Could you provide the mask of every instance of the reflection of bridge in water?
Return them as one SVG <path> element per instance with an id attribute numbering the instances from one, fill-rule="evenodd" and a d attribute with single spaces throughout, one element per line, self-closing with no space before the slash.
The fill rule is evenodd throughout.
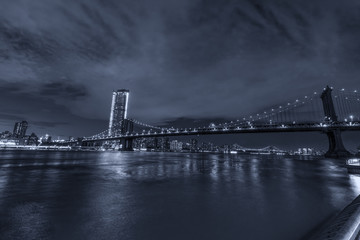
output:
<path id="1" fill-rule="evenodd" d="M 100 133 L 90 137 L 84 138 L 82 142 L 83 146 L 90 146 L 101 145 L 106 142 L 112 142 L 116 141 L 122 146 L 122 150 L 132 150 L 132 144 L 134 139 L 139 138 L 161 137 L 180 136 L 226 134 L 255 133 L 299 132 L 318 132 L 327 134 L 329 142 L 329 149 L 325 156 L 332 157 L 338 157 L 347 156 L 350 154 L 344 147 L 341 136 L 342 131 L 360 131 L 360 94 L 356 91 L 349 92 L 344 90 L 334 91 L 334 97 L 332 88 L 326 87 L 321 95 L 316 92 L 310 95 L 268 110 L 239 120 L 218 124 L 212 124 L 208 127 L 170 128 L 164 128 L 143 123 L 137 120 L 124 118 L 120 123 L 120 130 L 114 131 L 106 130 Z M 139 128 L 134 132 L 134 127 Z"/>

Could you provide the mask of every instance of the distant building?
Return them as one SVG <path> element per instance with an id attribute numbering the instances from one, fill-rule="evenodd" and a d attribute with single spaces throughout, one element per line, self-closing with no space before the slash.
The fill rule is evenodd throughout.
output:
<path id="1" fill-rule="evenodd" d="M 191 139 L 190 142 L 190 150 L 193 151 L 193 152 L 198 150 L 198 143 L 197 139 Z"/>
<path id="2" fill-rule="evenodd" d="M 146 148 L 149 150 L 154 149 L 156 149 L 156 139 L 154 138 L 146 138 L 145 140 L 146 144 Z"/>
<path id="3" fill-rule="evenodd" d="M 201 150 L 206 152 L 215 151 L 216 149 L 216 147 L 214 147 L 214 144 L 210 142 L 208 143 L 203 142 L 201 145 Z"/>
<path id="4" fill-rule="evenodd" d="M 38 145 L 38 141 L 39 139 L 36 135 L 35 133 L 32 133 L 28 138 L 26 142 L 27 145 Z"/>
<path id="5" fill-rule="evenodd" d="M 14 128 L 13 132 L 13 136 L 17 138 L 24 138 L 28 127 L 28 123 L 25 121 L 21 121 L 23 122 L 16 122 Z"/>
<path id="6" fill-rule="evenodd" d="M 181 151 L 183 148 L 183 143 L 176 140 L 174 140 L 170 142 L 170 150 L 173 151 Z"/>
<path id="7" fill-rule="evenodd" d="M 313 148 L 299 148 L 297 152 L 295 152 L 295 154 L 300 155 L 313 155 L 315 151 L 314 150 Z"/>
<path id="8" fill-rule="evenodd" d="M 242 149 L 242 148 L 239 144 L 235 143 L 231 145 L 231 149 L 232 151 L 236 151 Z"/>
<path id="9" fill-rule="evenodd" d="M 11 137 L 12 135 L 12 133 L 8 131 L 7 131 L 0 133 L 0 139 L 7 139 Z"/>
<path id="10" fill-rule="evenodd" d="M 164 148 L 166 151 L 170 150 L 170 140 L 167 136 L 165 139 L 164 137 L 163 145 L 164 143 Z"/>
<path id="11" fill-rule="evenodd" d="M 46 135 L 41 137 L 40 140 L 41 144 L 48 144 L 52 142 L 52 137 L 50 135 L 46 134 Z"/>
<path id="12" fill-rule="evenodd" d="M 111 108 L 109 126 L 109 136 L 112 136 L 120 133 L 124 133 L 125 129 L 125 120 L 127 117 L 127 111 L 129 94 L 129 90 L 121 89 L 120 90 L 114 91 L 113 91 Z"/>

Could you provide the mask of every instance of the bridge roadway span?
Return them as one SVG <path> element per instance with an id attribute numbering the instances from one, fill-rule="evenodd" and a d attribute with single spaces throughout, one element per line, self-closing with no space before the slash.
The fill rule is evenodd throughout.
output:
<path id="1" fill-rule="evenodd" d="M 228 134 L 262 133 L 269 133 L 292 132 L 319 132 L 326 133 L 330 131 L 360 131 L 360 122 L 354 122 L 352 123 L 321 124 L 308 123 L 310 124 L 292 124 L 270 125 L 261 125 L 242 127 L 237 127 L 195 128 L 190 128 L 175 130 L 151 131 L 140 133 L 132 133 L 111 137 L 105 136 L 101 137 L 85 138 L 83 142 L 113 141 L 115 140 L 143 138 L 156 137 L 184 136 L 201 135 Z"/>

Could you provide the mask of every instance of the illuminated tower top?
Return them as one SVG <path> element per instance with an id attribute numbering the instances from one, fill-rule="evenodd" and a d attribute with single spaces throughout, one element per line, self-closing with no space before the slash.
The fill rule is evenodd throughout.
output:
<path id="1" fill-rule="evenodd" d="M 129 90 L 124 89 L 120 89 L 120 90 L 113 91 L 111 108 L 109 126 L 109 136 L 115 135 L 120 133 L 123 131 L 125 119 L 127 118 L 127 113 L 129 94 Z"/>

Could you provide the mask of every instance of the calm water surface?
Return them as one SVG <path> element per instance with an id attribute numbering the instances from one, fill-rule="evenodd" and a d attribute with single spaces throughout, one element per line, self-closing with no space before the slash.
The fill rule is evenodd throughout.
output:
<path id="1" fill-rule="evenodd" d="M 246 240 L 267 239 L 282 240 L 300 239 L 330 216 L 334 215 L 354 199 L 360 192 L 360 178 L 356 175 L 349 175 L 340 161 L 327 159 L 313 160 L 274 156 L 256 156 L 172 153 L 76 152 L 0 151 L 0 239 L 154 239 L 158 240 L 181 239 L 242 239 Z"/>

